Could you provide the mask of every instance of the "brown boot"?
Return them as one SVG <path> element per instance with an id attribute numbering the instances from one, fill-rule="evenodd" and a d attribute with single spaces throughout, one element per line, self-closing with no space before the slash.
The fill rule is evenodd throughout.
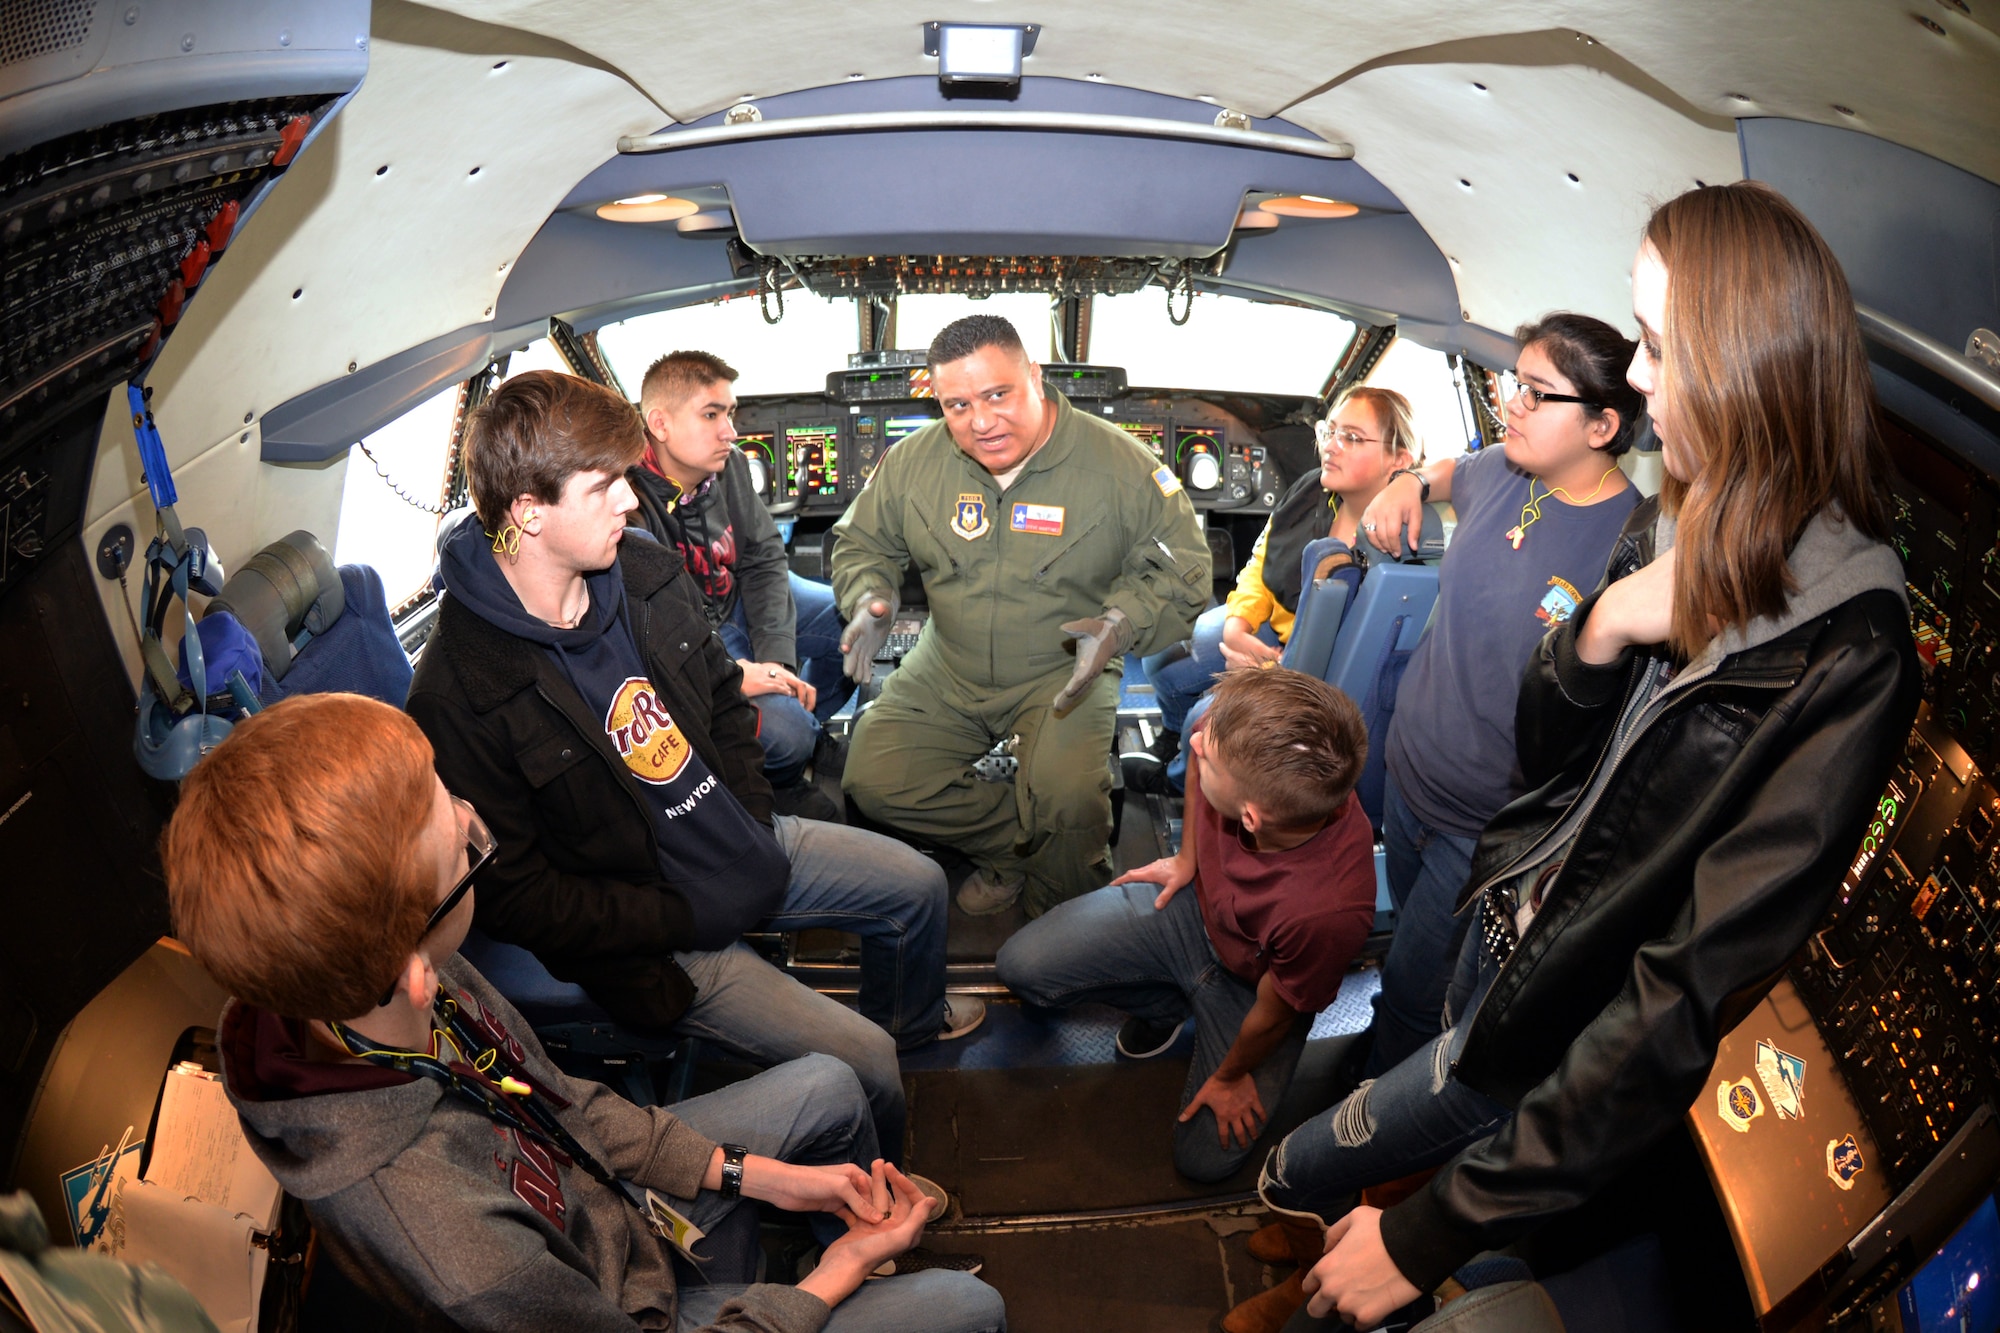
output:
<path id="1" fill-rule="evenodd" d="M 1273 1221 L 1261 1227 L 1252 1234 L 1247 1244 L 1247 1250 L 1251 1257 L 1265 1264 L 1288 1264 L 1293 1262 L 1291 1247 L 1285 1236 L 1282 1222 Z"/>
<path id="2" fill-rule="evenodd" d="M 1305 1269 L 1296 1270 L 1283 1282 L 1240 1303 L 1222 1318 L 1221 1327 L 1225 1333 L 1278 1333 L 1306 1301 L 1302 1283 Z"/>

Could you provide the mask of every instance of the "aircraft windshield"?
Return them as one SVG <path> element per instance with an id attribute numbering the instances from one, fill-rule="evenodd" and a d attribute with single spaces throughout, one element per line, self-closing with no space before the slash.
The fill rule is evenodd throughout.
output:
<path id="1" fill-rule="evenodd" d="M 824 391 L 827 373 L 845 368 L 847 355 L 859 347 L 859 324 L 853 300 L 822 298 L 802 290 L 784 292 L 784 315 L 776 325 L 767 323 L 753 294 L 643 315 L 599 328 L 597 344 L 627 393 L 636 399 L 647 367 L 661 356 L 676 350 L 704 350 L 721 358 L 740 373 L 734 386 L 738 395 L 816 393 Z"/>
<path id="2" fill-rule="evenodd" d="M 1152 287 L 1128 295 L 1096 298 L 1091 312 L 1090 361 L 1124 367 L 1131 385 L 1317 396 L 1354 332 L 1354 323 L 1338 315 L 1316 309 L 1252 301 L 1228 295 L 1196 294 L 1188 322 L 1178 327 L 1169 319 L 1167 295 Z"/>

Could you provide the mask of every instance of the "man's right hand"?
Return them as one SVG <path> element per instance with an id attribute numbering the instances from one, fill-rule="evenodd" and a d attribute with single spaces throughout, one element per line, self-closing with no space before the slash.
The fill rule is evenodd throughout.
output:
<path id="1" fill-rule="evenodd" d="M 1423 488 L 1416 476 L 1405 473 L 1392 479 L 1366 507 L 1360 520 L 1358 535 L 1380 550 L 1398 558 L 1405 554 L 1405 530 L 1410 534 L 1409 546 L 1413 549 L 1422 536 Z"/>
<path id="2" fill-rule="evenodd" d="M 1191 859 L 1185 860 L 1178 856 L 1161 859 L 1119 876 L 1110 882 L 1112 887 L 1129 883 L 1146 883 L 1160 886 L 1161 891 L 1156 897 L 1154 905 L 1156 910 L 1163 910 L 1180 889 L 1192 881 L 1194 874 L 1194 866 Z"/>
<path id="3" fill-rule="evenodd" d="M 887 643 L 897 604 L 896 597 L 865 596 L 857 603 L 854 615 L 841 634 L 840 645 L 844 655 L 843 664 L 845 674 L 858 684 L 865 684 L 871 676 L 873 660 Z"/>

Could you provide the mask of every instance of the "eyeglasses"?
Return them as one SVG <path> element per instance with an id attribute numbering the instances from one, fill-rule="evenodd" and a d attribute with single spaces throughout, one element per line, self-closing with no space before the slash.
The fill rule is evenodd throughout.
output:
<path id="1" fill-rule="evenodd" d="M 475 875 L 497 852 L 497 842 L 470 803 L 454 795 L 450 799 L 459 819 L 468 855 L 468 868 L 446 895 L 430 913 L 418 938 L 423 939 L 439 926 L 459 905 L 472 887 Z M 380 1000 L 378 1007 L 388 1005 L 394 998 L 396 987 L 393 983 Z"/>
<path id="2" fill-rule="evenodd" d="M 1364 444 L 1378 444 L 1382 441 L 1377 437 L 1366 435 L 1351 428 L 1334 428 L 1323 421 L 1316 424 L 1316 438 L 1323 449 L 1350 450 Z"/>
<path id="3" fill-rule="evenodd" d="M 1579 396 L 1543 391 L 1521 380 L 1510 372 L 1501 375 L 1501 386 L 1503 401 L 1520 401 L 1524 413 L 1532 413 L 1544 402 L 1577 403 L 1593 410 L 1602 410 L 1602 404 Z"/>

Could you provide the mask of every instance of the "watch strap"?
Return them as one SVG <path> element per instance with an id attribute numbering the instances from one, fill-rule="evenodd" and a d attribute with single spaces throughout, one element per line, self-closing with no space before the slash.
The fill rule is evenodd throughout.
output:
<path id="1" fill-rule="evenodd" d="M 1401 468 L 1391 473 L 1388 480 L 1392 482 L 1398 477 L 1406 475 L 1414 477 L 1419 481 L 1421 497 L 1420 503 L 1428 503 L 1431 487 L 1429 480 L 1416 468 Z"/>
<path id="2" fill-rule="evenodd" d="M 720 1144 L 723 1153 L 720 1192 L 725 1199 L 735 1199 L 740 1197 L 743 1181 L 743 1163 L 750 1150 L 742 1144 Z"/>

